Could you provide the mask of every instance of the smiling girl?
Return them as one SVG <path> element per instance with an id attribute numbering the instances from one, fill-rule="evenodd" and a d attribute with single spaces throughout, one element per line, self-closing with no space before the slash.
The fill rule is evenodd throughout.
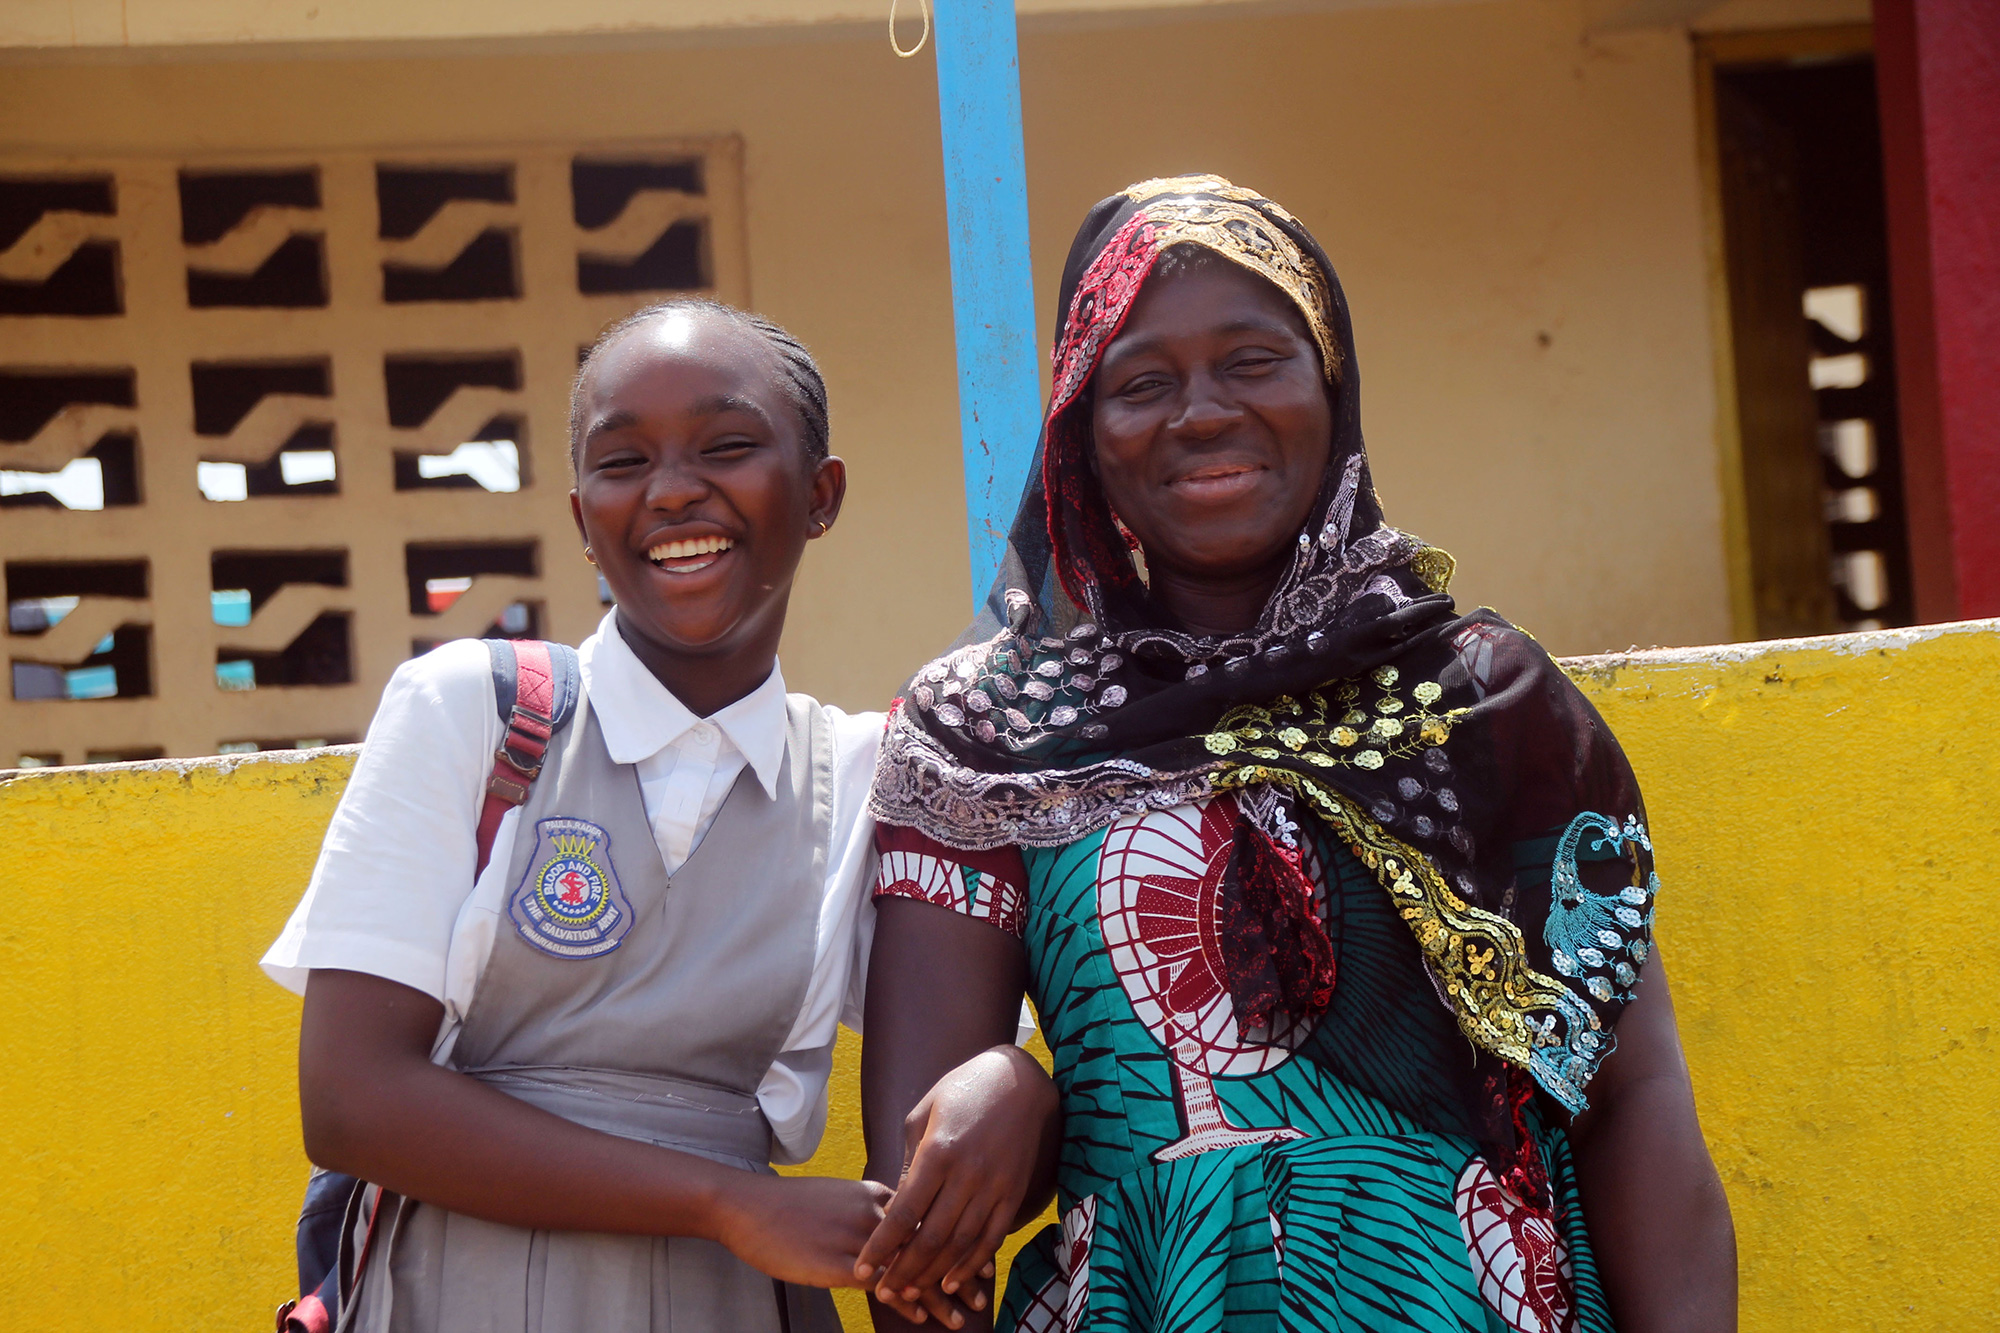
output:
<path id="1" fill-rule="evenodd" d="M 768 1163 L 804 1161 L 821 1137 L 836 1024 L 855 1015 L 873 851 L 864 802 L 882 723 L 788 694 L 775 656 L 799 559 L 840 513 L 846 468 L 828 449 L 826 390 L 806 349 L 770 323 L 709 301 L 677 301 L 643 311 L 608 330 L 585 357 L 571 403 L 572 506 L 586 557 L 600 569 L 617 603 L 579 650 L 580 698 L 519 807 L 504 815 L 481 873 L 476 833 L 504 727 L 487 646 L 458 640 L 400 667 L 389 683 L 305 896 L 263 964 L 278 981 L 305 994 L 299 1073 L 306 1152 L 318 1165 L 366 1179 L 352 1241 L 373 1217 L 373 1240 L 341 1324 L 358 1330 L 837 1329 L 826 1286 L 844 1284 L 889 1192 L 867 1182 L 775 1176 Z M 538 893 L 586 924 L 559 929 Z"/>

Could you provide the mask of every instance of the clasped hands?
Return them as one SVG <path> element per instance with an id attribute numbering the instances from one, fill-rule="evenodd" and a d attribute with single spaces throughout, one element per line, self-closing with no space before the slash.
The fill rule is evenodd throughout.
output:
<path id="1" fill-rule="evenodd" d="M 1013 1045 L 995 1046 L 946 1073 L 905 1118 L 902 1168 L 894 1191 L 883 1183 L 818 1177 L 791 1178 L 744 1174 L 718 1210 L 715 1237 L 748 1263 L 784 1281 L 826 1287 L 863 1287 L 904 1319 L 921 1325 L 934 1319 L 950 1330 L 962 1327 L 972 1312 L 987 1310 L 993 1256 L 1008 1233 L 1041 1211 L 1050 1192 L 1060 1126 L 1055 1087 L 1033 1057 Z"/>
<path id="2" fill-rule="evenodd" d="M 988 1309 L 994 1254 L 1009 1233 L 1041 1211 L 1047 1202 L 1059 1132 L 1058 1098 L 1053 1084 L 1034 1058 L 1015 1045 L 995 1046 L 945 1074 L 904 1120 L 904 1165 L 882 1218 L 854 1261 L 854 1276 L 883 1304 L 914 1324 L 934 1318 L 948 1328 L 962 1327 L 969 1313 Z"/>

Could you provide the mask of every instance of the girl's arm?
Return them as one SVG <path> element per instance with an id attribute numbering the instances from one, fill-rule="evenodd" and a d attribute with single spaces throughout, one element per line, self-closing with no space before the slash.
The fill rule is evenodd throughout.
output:
<path id="1" fill-rule="evenodd" d="M 314 969 L 308 982 L 300 1039 L 300 1093 L 306 1151 L 313 1162 L 446 1209 L 522 1228 L 699 1237 L 719 1241 L 749 1265 L 784 1281 L 824 1287 L 857 1285 L 852 1265 L 880 1217 L 890 1191 L 871 1182 L 766 1176 L 579 1126 L 431 1062 L 428 1055 L 444 1014 L 441 1003 L 410 987 L 360 972 Z"/>
<path id="2" fill-rule="evenodd" d="M 1060 1125 L 1056 1092 L 1038 1063 L 1012 1045 L 1026 978 L 1025 949 L 1016 936 L 943 907 L 905 898 L 879 897 L 867 988 L 862 1077 L 868 1180 L 899 1184 L 883 1224 L 861 1255 L 857 1275 L 875 1278 L 875 1327 L 894 1331 L 920 1321 L 919 1299 L 946 1324 L 959 1328 L 958 1314 L 928 1297 L 935 1283 L 952 1294 L 973 1282 L 1007 1232 L 1045 1207 L 1052 1188 Z M 984 1326 L 992 1316 L 983 1292 L 972 1295 L 973 1322 Z"/>
<path id="3" fill-rule="evenodd" d="M 1664 969 L 1657 950 L 1645 965 L 1635 998 L 1618 1020 L 1617 1045 L 1589 1086 L 1593 1105 L 1575 1119 L 1570 1132 L 1585 1217 L 1615 1324 L 1622 1333 L 1725 1333 L 1737 1327 L 1737 1274 L 1735 1238 L 1728 1202 L 1701 1133 Z"/>

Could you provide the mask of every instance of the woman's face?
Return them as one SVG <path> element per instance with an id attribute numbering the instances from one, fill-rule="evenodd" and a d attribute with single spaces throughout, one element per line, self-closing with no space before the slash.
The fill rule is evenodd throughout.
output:
<path id="1" fill-rule="evenodd" d="M 1107 499 L 1143 547 L 1156 597 L 1165 583 L 1189 588 L 1260 583 L 1285 565 L 1315 501 L 1331 444 L 1331 408 L 1318 354 L 1300 312 L 1274 285 L 1225 260 L 1148 281 L 1097 369 L 1093 419 L 1096 469 Z"/>
<path id="2" fill-rule="evenodd" d="M 844 467 L 837 458 L 809 464 L 797 411 L 777 386 L 781 372 L 774 352 L 756 333 L 719 316 L 679 311 L 645 322 L 599 353 L 588 372 L 573 507 L 577 523 L 618 604 L 628 640 L 636 634 L 654 648 L 680 654 L 722 654 L 768 638 L 775 649 L 793 577 L 806 542 L 835 520 L 844 490 Z"/>

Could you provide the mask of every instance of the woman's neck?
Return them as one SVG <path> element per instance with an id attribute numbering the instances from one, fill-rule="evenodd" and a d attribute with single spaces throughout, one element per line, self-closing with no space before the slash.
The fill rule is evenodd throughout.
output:
<path id="1" fill-rule="evenodd" d="M 1265 567 L 1233 575 L 1194 574 L 1156 567 L 1149 560 L 1150 594 L 1153 602 L 1189 632 L 1202 637 L 1219 638 L 1244 633 L 1255 626 L 1290 562 L 1288 556 Z"/>

